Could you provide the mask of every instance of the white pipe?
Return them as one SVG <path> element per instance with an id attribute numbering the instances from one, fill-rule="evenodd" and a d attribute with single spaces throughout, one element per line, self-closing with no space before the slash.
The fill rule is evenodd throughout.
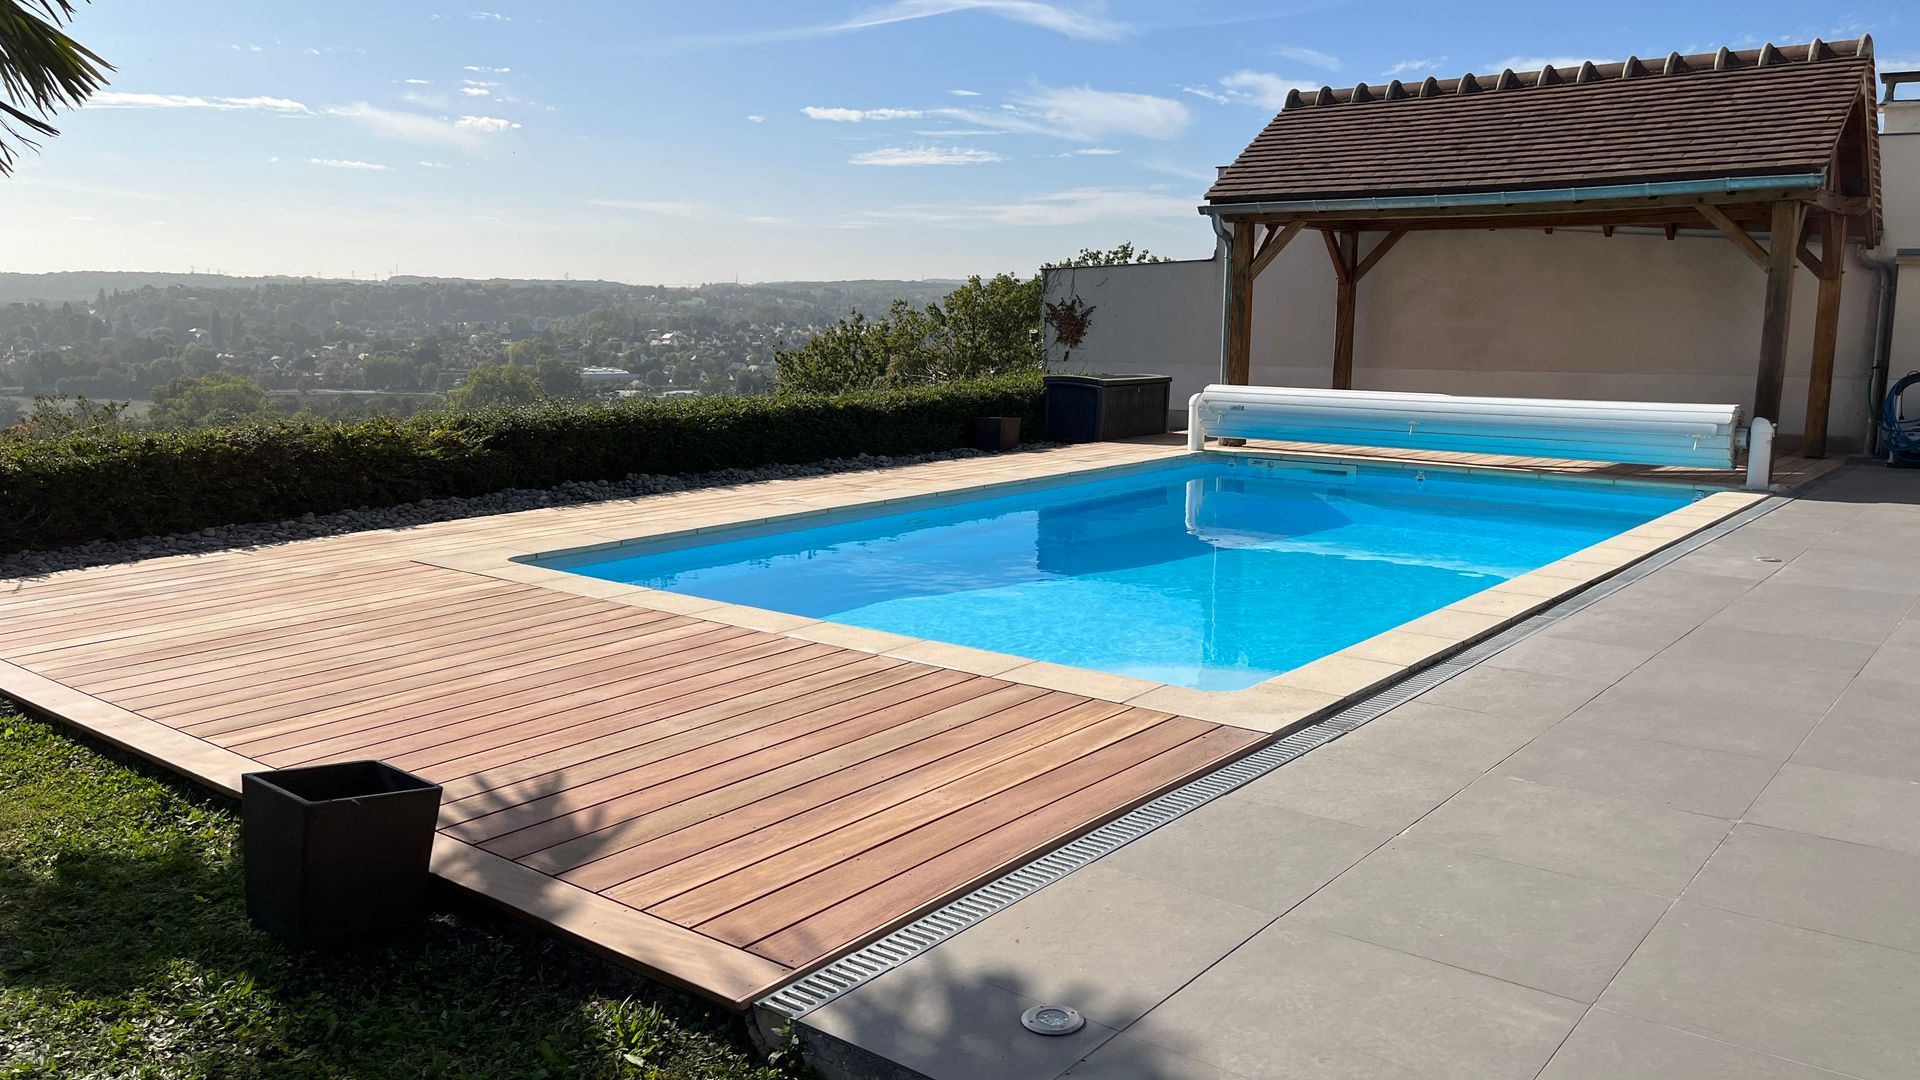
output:
<path id="1" fill-rule="evenodd" d="M 1205 438 L 1200 407 L 1203 395 L 1198 392 L 1190 397 L 1188 405 L 1188 450 L 1193 451 L 1204 450 Z"/>
<path id="2" fill-rule="evenodd" d="M 1774 425 L 1764 417 L 1756 417 L 1752 422 L 1748 439 L 1747 489 L 1763 491 L 1769 490 L 1774 438 Z"/>

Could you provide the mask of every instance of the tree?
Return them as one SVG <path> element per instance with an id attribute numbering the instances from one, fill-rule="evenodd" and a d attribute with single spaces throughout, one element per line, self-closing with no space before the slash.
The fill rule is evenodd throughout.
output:
<path id="1" fill-rule="evenodd" d="M 1065 261 L 1045 264 L 1045 268 L 1072 267 L 1087 267 L 1121 265 L 1133 263 L 1152 263 L 1170 261 L 1163 257 L 1154 255 L 1144 248 L 1136 250 L 1130 241 L 1124 242 L 1109 250 L 1083 248 L 1077 255 Z"/>
<path id="2" fill-rule="evenodd" d="M 565 398 L 578 397 L 583 393 L 584 384 L 578 371 L 563 361 L 556 358 L 544 358 L 539 361 L 535 369 L 535 376 L 543 393 L 549 396 Z"/>
<path id="3" fill-rule="evenodd" d="M 412 359 L 399 355 L 387 354 L 370 357 L 364 362 L 362 369 L 362 383 L 365 389 L 410 392 L 420 388 L 419 370 Z"/>
<path id="4" fill-rule="evenodd" d="M 156 425 L 177 428 L 225 424 L 275 417 L 280 414 L 264 390 L 251 380 L 232 372 L 217 372 L 206 375 L 180 377 L 153 390 L 153 406 L 149 416 Z"/>
<path id="5" fill-rule="evenodd" d="M 37 143 L 20 129 L 48 138 L 60 134 L 47 120 L 58 108 L 76 108 L 94 91 L 106 83 L 105 73 L 113 66 L 69 37 L 62 28 L 74 16 L 73 0 L 0 0 L 0 98 L 0 160 L 0 175 L 11 174 L 19 149 L 35 147 Z"/>
<path id="6" fill-rule="evenodd" d="M 465 383 L 449 393 L 449 402 L 455 409 L 470 410 L 523 405 L 533 403 L 542 397 L 541 384 L 534 374 L 525 367 L 493 365 L 475 368 L 469 373 Z"/>
<path id="7" fill-rule="evenodd" d="M 941 381 L 1036 369 L 1041 365 L 1040 323 L 1041 279 L 1001 274 L 987 280 L 975 275 L 939 302 L 918 310 L 903 300 L 895 300 L 884 318 L 869 320 L 857 312 L 807 341 L 799 350 L 775 352 L 780 389 L 818 392 Z"/>
<path id="8" fill-rule="evenodd" d="M 542 337 L 533 337 L 514 342 L 507 350 L 507 360 L 510 365 L 531 367 L 537 365 L 542 359 L 557 358 L 557 351 L 552 342 Z"/>

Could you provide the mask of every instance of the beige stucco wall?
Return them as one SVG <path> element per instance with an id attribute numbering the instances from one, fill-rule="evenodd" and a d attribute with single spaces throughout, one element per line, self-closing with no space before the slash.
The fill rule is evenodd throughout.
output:
<path id="1" fill-rule="evenodd" d="M 1905 252 L 1901 260 L 1894 329 L 1889 356 L 1889 369 L 1892 381 L 1907 372 L 1920 369 L 1920 130 L 1882 135 L 1882 178 L 1897 176 L 1913 180 L 1904 187 L 1906 198 L 1885 200 L 1886 229 L 1880 251 L 1888 255 Z M 1894 189 L 1890 183 L 1887 188 L 1890 194 Z"/>
<path id="2" fill-rule="evenodd" d="M 1541 231 L 1452 231 L 1409 234 L 1360 284 L 1355 339 L 1355 387 L 1469 394 L 1752 403 L 1765 274 L 1718 232 L 1616 233 L 1559 229 L 1550 235 Z M 1215 260 L 1048 272 L 1046 297 L 1052 302 L 1077 293 L 1096 309 L 1083 348 L 1065 364 L 1049 330 L 1049 365 L 1058 369 L 1172 374 L 1175 405 L 1219 375 L 1222 273 Z M 1308 231 L 1283 252 L 1256 282 L 1252 366 L 1254 383 L 1319 387 L 1329 385 L 1335 278 L 1320 237 Z M 1874 275 L 1849 261 L 1845 281 L 1829 431 L 1843 445 L 1859 445 L 1867 429 Z M 1920 246 L 1920 139 L 1920 133 L 1883 139 L 1883 172 L 1889 229 L 1881 251 Z M 1816 279 L 1802 267 L 1796 277 L 1781 428 L 1789 434 L 1803 431 Z M 1920 367 L 1920 267 L 1908 267 L 1895 370 Z"/>

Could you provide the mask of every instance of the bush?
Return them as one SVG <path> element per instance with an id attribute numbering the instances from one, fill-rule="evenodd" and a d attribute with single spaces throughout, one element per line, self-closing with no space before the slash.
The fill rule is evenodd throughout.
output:
<path id="1" fill-rule="evenodd" d="M 551 402 L 468 414 L 438 413 L 350 422 L 263 422 L 226 427 L 0 442 L 0 551 L 58 547 L 100 539 L 112 540 L 446 497 L 474 496 L 507 488 L 540 488 L 572 480 L 613 480 L 634 473 L 674 474 L 806 462 L 862 454 L 899 455 L 964 446 L 968 418 L 985 415 L 1019 415 L 1030 438 L 1041 432 L 1041 381 L 1037 374 L 916 389 L 687 399 L 604 404 Z"/>

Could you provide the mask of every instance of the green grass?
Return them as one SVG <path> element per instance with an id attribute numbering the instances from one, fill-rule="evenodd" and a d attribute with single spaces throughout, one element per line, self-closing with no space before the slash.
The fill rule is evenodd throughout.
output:
<path id="1" fill-rule="evenodd" d="M 515 924 L 476 911 L 437 915 L 419 934 L 384 946 L 327 956 L 296 953 L 251 928 L 245 918 L 234 805 L 13 712 L 0 701 L 0 1078 L 165 1077 L 619 1077 L 646 1080 L 772 1080 L 795 1072 L 757 1060 L 733 1018 Z"/>

